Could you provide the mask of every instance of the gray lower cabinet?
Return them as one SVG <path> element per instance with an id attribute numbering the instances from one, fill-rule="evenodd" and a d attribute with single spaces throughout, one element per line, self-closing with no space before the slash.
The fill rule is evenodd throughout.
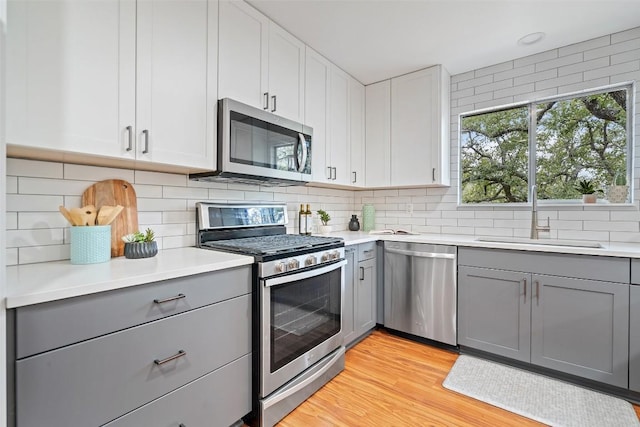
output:
<path id="1" fill-rule="evenodd" d="M 375 327 L 377 314 L 377 264 L 376 260 L 377 252 L 375 242 L 346 247 L 347 266 L 345 270 L 345 288 L 343 306 L 343 319 L 342 326 L 345 346 L 361 338 Z"/>
<path id="2" fill-rule="evenodd" d="M 162 397 L 104 426 L 107 427 L 138 427 L 151 426 L 155 427 L 200 426 L 229 426 L 238 420 L 238 414 L 247 412 L 251 405 L 250 396 L 247 392 L 251 384 L 251 355 L 246 355 L 205 376 Z"/>
<path id="3" fill-rule="evenodd" d="M 633 391 L 640 392 L 640 285 L 640 259 L 633 259 L 631 265 L 631 274 L 630 299 L 630 306 L 629 313 L 630 317 L 629 328 L 629 389 Z"/>
<path id="4" fill-rule="evenodd" d="M 251 298 L 249 278 L 250 267 L 242 267 L 230 275 L 197 275 L 194 280 L 177 280 L 169 295 L 194 295 L 193 289 L 202 288 L 209 304 L 202 306 L 198 300 L 190 301 L 186 310 L 175 310 L 177 304 L 184 304 L 185 297 L 163 303 L 167 314 L 159 319 L 140 324 L 138 315 L 129 316 L 126 328 L 25 357 L 15 357 L 15 423 L 18 427 L 99 426 L 112 422 L 118 426 L 163 426 L 192 425 L 227 426 L 251 411 Z M 112 307 L 111 313 L 95 313 L 109 325 L 120 324 L 114 318 L 122 313 L 117 304 L 124 301 L 128 290 L 140 308 L 154 310 L 158 303 L 142 304 L 149 296 L 165 296 L 164 281 L 155 291 L 154 284 L 101 294 L 61 301 L 51 306 L 43 305 L 33 306 L 21 316 L 16 312 L 16 343 L 35 341 L 24 331 L 33 331 L 38 337 L 53 324 L 60 326 L 87 323 L 98 331 L 101 325 L 91 319 L 90 310 L 99 300 L 99 306 Z M 84 316 L 65 319 L 59 314 L 65 304 Z M 239 280 L 217 282 L 211 279 L 220 277 Z M 39 348 L 41 343 L 33 342 L 27 348 Z M 219 290 L 204 291 L 205 285 Z M 85 331 L 91 329 L 84 326 L 75 329 Z M 141 289 L 146 297 L 138 300 Z M 66 338 L 74 335 L 63 331 Z M 133 306 L 123 303 L 127 310 Z M 83 301 L 90 307 L 82 308 Z"/>
<path id="5" fill-rule="evenodd" d="M 623 388 L 628 387 L 629 355 L 629 260 L 602 257 L 538 254 L 513 251 L 468 249 L 459 248 L 459 334 L 459 343 L 465 346 Z M 612 277 L 627 283 L 620 283 L 583 278 L 589 274 L 580 266 L 588 266 L 589 271 L 596 271 L 599 278 Z M 509 271 L 510 267 L 515 265 L 526 271 Z M 492 268 L 480 267 L 481 262 Z M 555 274 L 540 274 L 549 271 Z"/>
<path id="6" fill-rule="evenodd" d="M 531 299 L 525 292 L 526 282 L 530 277 L 529 273 L 498 270 L 464 266 L 460 266 L 458 270 L 458 340 L 459 344 L 518 360 L 528 362 L 530 358 L 530 321 Z"/>
<path id="7" fill-rule="evenodd" d="M 532 275 L 531 362 L 534 364 L 620 387 L 627 387 L 628 364 L 629 302 L 629 285 L 625 284 L 543 275 Z"/>

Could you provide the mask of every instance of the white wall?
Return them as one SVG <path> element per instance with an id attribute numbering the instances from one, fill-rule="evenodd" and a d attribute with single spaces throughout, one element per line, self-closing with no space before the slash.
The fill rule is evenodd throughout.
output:
<path id="1" fill-rule="evenodd" d="M 530 229 L 530 208 L 486 207 L 457 207 L 457 187 L 459 182 L 458 145 L 458 115 L 465 112 L 560 94 L 622 82 L 636 80 L 635 117 L 635 132 L 634 207 L 579 206 L 556 208 L 541 208 L 540 218 L 550 217 L 553 238 L 624 242 L 640 242 L 640 213 L 637 206 L 640 198 L 640 161 L 640 93 L 640 27 L 630 30 L 521 58 L 484 68 L 452 76 L 451 85 L 451 188 L 438 188 L 399 189 L 356 192 L 355 204 L 373 203 L 377 211 L 375 228 L 407 228 L 416 232 L 492 236 L 528 236 Z M 406 203 L 413 203 L 413 214 L 406 213 Z"/>
<path id="2" fill-rule="evenodd" d="M 307 187 L 288 187 L 276 188 L 247 185 L 205 183 L 190 181 L 186 175 L 161 173 L 17 159 L 9 158 L 7 164 L 6 182 L 7 196 L 7 265 L 24 264 L 69 259 L 69 233 L 68 224 L 57 209 L 61 204 L 69 208 L 80 206 L 82 193 L 95 182 L 106 179 L 123 179 L 133 184 L 137 197 L 140 230 L 150 227 L 156 232 L 159 248 L 169 248 L 195 246 L 195 202 L 202 201 L 234 202 L 251 201 L 283 202 L 288 205 L 289 222 L 288 232 L 297 233 L 297 213 L 300 203 L 309 203 L 312 210 L 325 209 L 332 217 L 331 223 L 335 230 L 345 230 L 353 210 L 353 191 Z"/>
<path id="3" fill-rule="evenodd" d="M 6 394 L 6 311 L 5 307 L 6 287 L 6 271 L 5 266 L 6 252 L 5 235 L 6 224 L 5 219 L 6 213 L 4 208 L 0 208 L 0 427 L 6 426 L 7 415 Z M 0 0 L 0 198 L 3 202 L 0 206 L 5 206 L 5 201 L 6 176 L 5 172 L 6 168 L 5 162 L 6 158 L 5 152 L 6 148 L 5 143 L 5 77 L 4 67 L 5 63 L 6 8 L 6 0 Z"/>

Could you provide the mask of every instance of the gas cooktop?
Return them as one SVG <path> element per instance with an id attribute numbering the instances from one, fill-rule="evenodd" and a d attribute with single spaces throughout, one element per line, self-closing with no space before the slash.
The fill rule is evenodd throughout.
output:
<path id="1" fill-rule="evenodd" d="M 276 235 L 262 236 L 243 238 L 222 240 L 203 242 L 202 245 L 213 249 L 226 250 L 256 256 L 283 254 L 298 252 L 310 249 L 322 249 L 342 242 L 342 238 L 287 234 L 280 234 Z"/>

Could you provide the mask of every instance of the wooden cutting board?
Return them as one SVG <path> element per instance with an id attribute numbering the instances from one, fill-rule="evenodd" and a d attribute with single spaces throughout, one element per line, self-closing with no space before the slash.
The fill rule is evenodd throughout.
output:
<path id="1" fill-rule="evenodd" d="M 95 205 L 98 210 L 104 205 L 116 206 L 120 204 L 124 208 L 122 211 L 111 224 L 111 257 L 118 257 L 124 255 L 124 243 L 121 238 L 125 235 L 138 231 L 138 224 L 137 201 L 135 190 L 131 184 L 126 181 L 113 179 L 99 182 L 86 189 L 82 196 L 82 206 L 91 205 Z"/>

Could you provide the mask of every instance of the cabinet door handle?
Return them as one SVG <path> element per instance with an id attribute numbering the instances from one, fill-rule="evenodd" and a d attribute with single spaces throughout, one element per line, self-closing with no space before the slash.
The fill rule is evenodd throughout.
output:
<path id="1" fill-rule="evenodd" d="M 353 180 L 352 178 L 352 183 L 356 183 L 357 181 L 357 173 L 355 170 L 353 173 L 352 171 Z"/>
<path id="2" fill-rule="evenodd" d="M 328 175 L 327 179 L 330 180 L 332 179 L 332 167 L 329 166 L 327 167 L 328 171 Z"/>
<path id="3" fill-rule="evenodd" d="M 523 279 L 524 287 L 524 301 L 526 304 L 527 292 L 527 279 L 525 279 L 527 278 Z"/>
<path id="4" fill-rule="evenodd" d="M 358 280 L 364 280 L 364 267 L 359 267 L 360 269 L 360 279 Z"/>
<path id="5" fill-rule="evenodd" d="M 163 299 L 155 299 L 152 301 L 156 304 L 162 304 L 168 302 L 177 300 L 181 299 L 186 298 L 186 295 L 181 293 L 177 295 Z"/>
<path id="6" fill-rule="evenodd" d="M 142 131 L 142 132 L 144 139 L 144 149 L 142 152 L 142 154 L 148 154 L 149 152 L 149 130 L 146 129 Z"/>
<path id="7" fill-rule="evenodd" d="M 432 181 L 435 182 L 436 180 L 436 168 L 432 168 Z"/>
<path id="8" fill-rule="evenodd" d="M 184 350 L 180 350 L 174 355 L 173 355 L 161 360 L 155 359 L 153 363 L 159 366 L 160 366 L 173 360 L 177 359 L 181 357 L 186 356 L 186 352 Z"/>
<path id="9" fill-rule="evenodd" d="M 276 100 L 276 96 L 274 95 L 275 96 L 271 96 L 272 103 L 272 107 L 271 112 L 275 112 L 277 107 Z"/>
<path id="10" fill-rule="evenodd" d="M 538 280 L 535 281 L 536 287 L 536 305 L 539 305 L 539 301 L 540 293 L 539 288 L 540 284 Z"/>
<path id="11" fill-rule="evenodd" d="M 337 168 L 335 167 L 332 168 L 333 172 L 333 178 L 331 179 L 336 180 L 337 178 Z"/>
<path id="12" fill-rule="evenodd" d="M 263 108 L 264 110 L 268 110 L 269 108 L 269 94 L 270 93 L 266 92 L 263 94 L 264 98 L 264 104 Z"/>
<path id="13" fill-rule="evenodd" d="M 128 126 L 127 125 L 126 130 L 128 134 L 128 144 L 126 150 L 127 151 L 132 151 L 133 147 L 133 131 L 132 126 Z"/>

